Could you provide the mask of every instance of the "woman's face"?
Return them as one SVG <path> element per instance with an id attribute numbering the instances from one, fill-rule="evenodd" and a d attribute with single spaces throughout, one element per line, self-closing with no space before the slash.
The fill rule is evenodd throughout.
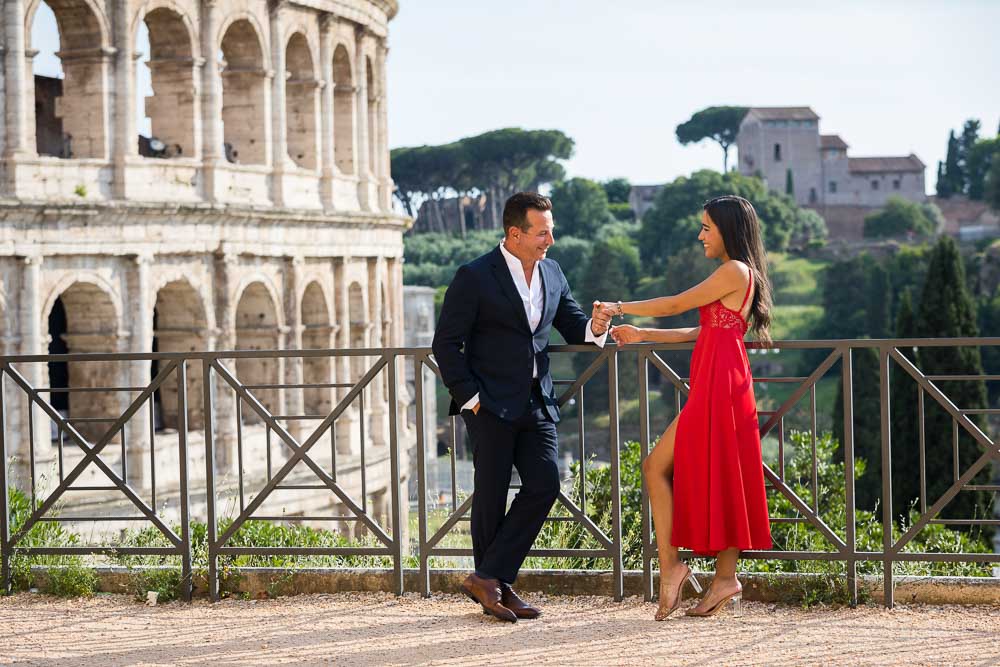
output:
<path id="1" fill-rule="evenodd" d="M 719 229 L 711 219 L 707 211 L 703 211 L 701 231 L 698 236 L 699 241 L 703 244 L 705 257 L 712 259 L 720 259 L 724 260 L 728 259 L 724 243 Z"/>

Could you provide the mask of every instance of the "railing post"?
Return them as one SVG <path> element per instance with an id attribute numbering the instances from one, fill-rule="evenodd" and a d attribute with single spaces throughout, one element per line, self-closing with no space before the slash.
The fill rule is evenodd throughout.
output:
<path id="1" fill-rule="evenodd" d="M 9 595 L 12 589 L 11 572 L 11 544 L 9 544 L 10 535 L 8 497 L 8 486 L 6 442 L 6 400 L 4 391 L 5 375 L 4 371 L 0 368 L 0 595 Z"/>
<path id="2" fill-rule="evenodd" d="M 422 596 L 426 598 L 430 597 L 429 564 L 427 537 L 427 502 L 426 498 L 427 486 L 426 480 L 425 441 L 423 370 L 423 359 L 419 354 L 414 356 L 415 418 L 417 460 L 418 492 L 419 572 L 420 581 L 419 585 Z"/>
<path id="3" fill-rule="evenodd" d="M 612 590 L 614 599 L 619 602 L 624 597 L 623 572 L 621 505 L 620 470 L 618 392 L 617 361 L 617 352 L 614 348 L 607 352 L 608 358 L 609 402 L 609 433 L 612 504 L 613 554 L 612 552 L 613 574 Z"/>
<path id="4" fill-rule="evenodd" d="M 892 532 L 893 525 L 892 502 L 891 462 L 890 390 L 889 379 L 889 347 L 884 343 L 879 346 L 881 444 L 883 525 L 883 554 L 884 606 L 890 608 L 894 607 Z"/>
<path id="5" fill-rule="evenodd" d="M 844 436 L 845 513 L 845 539 L 847 551 L 845 562 L 848 592 L 851 606 L 856 606 L 858 601 L 856 555 L 856 508 L 854 472 L 854 440 L 852 350 L 849 346 L 842 351 L 842 369 Z"/>
<path id="6" fill-rule="evenodd" d="M 182 597 L 185 601 L 191 601 L 193 584 L 191 538 L 189 500 L 189 479 L 187 463 L 188 458 L 187 449 L 188 426 L 187 388 L 186 359 L 181 359 L 177 368 L 178 396 L 178 413 L 177 417 L 179 472 L 179 499 L 181 539 Z M 154 459 L 151 465 L 155 468 L 156 463 Z M 154 474 L 151 479 L 155 480 Z"/>
<path id="7" fill-rule="evenodd" d="M 643 582 L 643 597 L 646 602 L 653 600 L 653 578 L 651 564 L 651 560 L 653 556 L 652 541 L 651 512 L 643 465 L 648 455 L 650 437 L 649 432 L 648 373 L 648 364 L 645 351 L 640 351 L 637 355 L 639 380 L 640 454 L 641 494 L 641 527 Z"/>
<path id="8" fill-rule="evenodd" d="M 207 534 L 206 539 L 208 566 L 208 592 L 210 600 L 214 602 L 219 600 L 219 584 L 217 568 L 216 540 L 215 487 L 215 451 L 214 442 L 215 420 L 216 416 L 213 409 L 215 389 L 212 376 L 212 366 L 211 359 L 207 357 L 203 361 L 203 386 L 204 408 L 205 441 L 206 491 Z"/>
<path id="9" fill-rule="evenodd" d="M 399 460 L 398 427 L 398 394 L 396 365 L 398 358 L 395 353 L 389 353 L 389 362 L 387 367 L 389 390 L 389 430 L 391 499 L 392 503 L 391 518 L 393 531 L 392 540 L 394 580 L 394 592 L 398 595 L 402 595 L 404 591 L 402 560 L 402 544 L 405 533 L 402 521 Z"/>

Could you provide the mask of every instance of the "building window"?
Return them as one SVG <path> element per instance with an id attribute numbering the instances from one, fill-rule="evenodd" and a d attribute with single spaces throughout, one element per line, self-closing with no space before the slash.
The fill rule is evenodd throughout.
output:
<path id="1" fill-rule="evenodd" d="M 809 202 L 812 204 L 816 203 L 817 199 L 817 192 L 815 187 L 811 187 L 810 189 L 809 198 Z"/>
<path id="2" fill-rule="evenodd" d="M 875 180 L 871 180 L 871 189 L 876 192 L 879 188 L 879 181 Z"/>
<path id="3" fill-rule="evenodd" d="M 901 180 L 897 178 L 898 179 L 893 179 L 892 184 L 894 190 L 899 190 L 901 186 Z"/>
<path id="4" fill-rule="evenodd" d="M 774 146 L 774 161 L 779 163 L 782 159 L 781 152 L 781 145 L 777 142 Z"/>
<path id="5" fill-rule="evenodd" d="M 828 191 L 831 193 L 836 193 L 837 191 L 837 182 L 835 181 L 830 181 L 828 185 Z"/>

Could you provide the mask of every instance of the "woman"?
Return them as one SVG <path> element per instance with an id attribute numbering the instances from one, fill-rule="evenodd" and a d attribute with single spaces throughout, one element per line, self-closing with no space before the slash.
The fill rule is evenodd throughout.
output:
<path id="1" fill-rule="evenodd" d="M 643 464 L 654 519 L 661 570 L 659 606 L 655 618 L 662 621 L 679 607 L 685 580 L 701 591 L 688 566 L 679 560 L 678 549 L 685 546 L 700 556 L 717 556 L 715 577 L 701 601 L 686 613 L 692 616 L 713 616 L 732 599 L 736 613 L 740 612 L 741 586 L 735 574 L 739 551 L 772 547 L 763 474 L 758 422 L 751 372 L 743 339 L 749 329 L 760 341 L 769 341 L 771 291 L 757 214 L 749 201 L 737 196 L 721 196 L 705 203 L 699 236 L 706 257 L 722 262 L 708 279 L 680 294 L 642 301 L 603 304 L 620 314 L 662 318 L 699 308 L 700 327 L 677 329 L 636 328 L 630 325 L 615 326 L 612 334 L 619 345 L 638 342 L 676 343 L 696 340 L 691 362 L 690 391 L 684 408 L 667 428 Z"/>

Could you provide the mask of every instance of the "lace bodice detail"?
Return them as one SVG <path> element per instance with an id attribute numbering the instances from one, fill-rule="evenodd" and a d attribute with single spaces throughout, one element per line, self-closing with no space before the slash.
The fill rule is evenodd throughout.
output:
<path id="1" fill-rule="evenodd" d="M 739 330 L 743 335 L 748 331 L 748 325 L 741 314 L 750 296 L 753 283 L 753 275 L 751 271 L 747 288 L 739 310 L 733 310 L 723 305 L 720 299 L 699 308 L 700 323 L 703 328 L 734 329 Z"/>
<path id="2" fill-rule="evenodd" d="M 735 329 L 745 334 L 748 328 L 746 323 L 743 319 L 740 314 L 724 306 L 721 301 L 716 301 L 705 306 L 699 307 L 700 323 L 703 328 Z"/>

